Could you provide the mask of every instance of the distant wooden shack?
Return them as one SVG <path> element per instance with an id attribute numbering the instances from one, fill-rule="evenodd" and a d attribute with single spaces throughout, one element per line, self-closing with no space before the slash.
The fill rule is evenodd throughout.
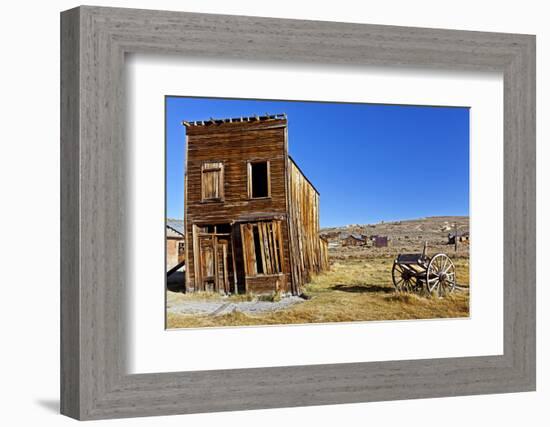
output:
<path id="1" fill-rule="evenodd" d="M 185 218 L 186 260 L 186 292 L 209 291 L 227 294 L 284 292 L 299 296 L 312 274 L 328 268 L 328 253 L 327 242 L 319 237 L 319 193 L 288 154 L 287 121 L 285 114 L 231 119 L 211 120 L 196 122 L 184 122 L 186 129 Z"/>
<path id="2" fill-rule="evenodd" d="M 388 246 L 388 238 L 387 236 L 373 235 L 375 236 L 371 236 L 371 238 L 373 246 L 379 248 Z"/>
<path id="3" fill-rule="evenodd" d="M 455 242 L 457 238 L 459 243 L 460 242 L 468 242 L 469 240 L 469 232 L 462 232 L 464 233 L 460 233 L 456 234 L 454 233 L 449 233 L 448 236 L 448 240 L 447 244 L 451 245 L 456 243 Z"/>
<path id="4" fill-rule="evenodd" d="M 342 246 L 361 246 L 365 245 L 366 241 L 365 240 L 360 234 L 354 233 L 345 233 L 340 236 Z"/>

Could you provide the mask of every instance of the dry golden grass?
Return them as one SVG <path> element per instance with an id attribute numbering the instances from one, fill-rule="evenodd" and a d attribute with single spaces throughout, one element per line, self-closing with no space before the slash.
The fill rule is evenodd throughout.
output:
<path id="1" fill-rule="evenodd" d="M 393 260 L 388 258 L 377 259 L 356 259 L 340 260 L 331 264 L 331 270 L 313 278 L 312 282 L 306 286 L 306 293 L 311 299 L 283 310 L 252 316 L 237 312 L 221 316 L 180 315 L 168 312 L 167 319 L 167 328 L 185 328 L 288 324 L 320 323 L 361 321 L 445 318 L 469 317 L 469 291 L 456 291 L 446 298 L 442 298 L 395 293 L 391 280 L 391 271 Z M 454 259 L 457 270 L 457 281 L 460 285 L 468 286 L 469 280 L 468 258 Z M 167 299 L 169 304 L 198 297 L 189 295 L 173 294 Z M 233 300 L 247 300 L 249 296 L 235 296 Z M 215 295 L 206 297 L 219 298 Z"/>

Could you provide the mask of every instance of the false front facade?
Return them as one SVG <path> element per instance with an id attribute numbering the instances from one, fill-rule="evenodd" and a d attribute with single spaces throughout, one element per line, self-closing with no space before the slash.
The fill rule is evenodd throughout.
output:
<path id="1" fill-rule="evenodd" d="M 183 122 L 186 128 L 185 225 L 186 292 L 206 291 L 227 294 L 253 293 L 266 294 L 277 292 L 299 295 L 312 275 L 328 268 L 327 244 L 319 235 L 319 193 L 288 154 L 287 131 L 287 120 L 284 114 L 230 119 L 194 122 Z"/>

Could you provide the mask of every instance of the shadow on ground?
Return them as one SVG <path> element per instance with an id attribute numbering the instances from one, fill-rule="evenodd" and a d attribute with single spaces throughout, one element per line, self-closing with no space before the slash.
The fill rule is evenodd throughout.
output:
<path id="1" fill-rule="evenodd" d="M 167 277 L 167 287 L 169 291 L 174 292 L 184 292 L 185 276 L 186 275 L 182 272 L 178 271 Z"/>
<path id="2" fill-rule="evenodd" d="M 35 401 L 38 405 L 51 412 L 58 413 L 60 412 L 60 403 L 58 399 L 39 399 Z"/>
<path id="3" fill-rule="evenodd" d="M 356 285 L 336 284 L 329 289 L 339 291 L 354 293 L 393 293 L 395 288 L 390 287 L 377 285 L 367 284 Z"/>

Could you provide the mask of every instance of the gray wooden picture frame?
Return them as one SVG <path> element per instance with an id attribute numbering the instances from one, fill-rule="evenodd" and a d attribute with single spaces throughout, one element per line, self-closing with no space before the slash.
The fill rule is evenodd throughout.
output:
<path id="1" fill-rule="evenodd" d="M 95 419 L 334 404 L 372 401 L 528 391 L 535 389 L 535 36 L 525 35 L 262 18 L 82 6 L 61 13 L 61 413 L 79 419 Z M 126 330 L 124 297 L 127 272 L 126 187 L 124 54 L 135 52 L 217 58 L 252 59 L 355 66 L 370 65 L 421 67 L 455 70 L 490 70 L 504 73 L 504 355 L 434 359 L 128 375 L 125 369 Z"/>

